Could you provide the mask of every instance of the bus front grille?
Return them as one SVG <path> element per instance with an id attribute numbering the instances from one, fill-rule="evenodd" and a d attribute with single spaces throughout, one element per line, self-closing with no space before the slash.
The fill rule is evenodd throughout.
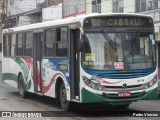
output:
<path id="1" fill-rule="evenodd" d="M 106 91 L 115 92 L 120 92 L 124 91 L 122 92 L 127 91 L 133 91 L 140 90 L 144 89 L 143 84 L 139 84 L 141 85 L 134 85 L 125 87 L 127 88 L 122 88 L 122 86 L 104 86 L 106 90 Z"/>
<path id="2" fill-rule="evenodd" d="M 114 79 L 124 79 L 135 78 L 142 77 L 147 75 L 149 74 L 145 72 L 143 73 L 132 73 L 128 72 L 130 73 L 102 73 L 97 75 L 97 77 L 103 78 Z"/>

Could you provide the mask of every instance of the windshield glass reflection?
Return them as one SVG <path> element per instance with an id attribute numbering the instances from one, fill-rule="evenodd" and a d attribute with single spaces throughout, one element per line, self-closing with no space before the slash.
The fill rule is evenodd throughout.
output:
<path id="1" fill-rule="evenodd" d="M 82 60 L 83 66 L 89 69 L 107 70 L 118 69 L 141 69 L 150 68 L 154 66 L 155 64 L 155 55 L 153 42 L 153 38 L 151 38 L 151 36 L 153 37 L 153 33 L 106 33 L 103 31 L 100 33 L 87 33 L 85 34 L 84 47 Z"/>

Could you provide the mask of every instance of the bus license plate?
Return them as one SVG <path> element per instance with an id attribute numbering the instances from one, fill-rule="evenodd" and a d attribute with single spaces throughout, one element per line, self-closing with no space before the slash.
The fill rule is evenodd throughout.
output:
<path id="1" fill-rule="evenodd" d="M 120 97 L 126 97 L 131 96 L 131 93 L 129 92 L 119 92 L 118 95 Z"/>

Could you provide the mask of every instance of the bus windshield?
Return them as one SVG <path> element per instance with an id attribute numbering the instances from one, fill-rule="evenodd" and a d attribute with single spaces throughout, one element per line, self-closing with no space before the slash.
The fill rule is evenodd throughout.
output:
<path id="1" fill-rule="evenodd" d="M 155 53 L 154 46 L 155 42 L 153 33 L 140 32 L 124 33 L 111 33 L 99 32 L 95 33 L 86 33 L 85 36 L 84 43 L 84 47 L 82 55 L 82 63 L 83 67 L 90 69 L 103 70 L 125 69 L 145 69 L 153 67 L 156 64 L 155 59 Z"/>

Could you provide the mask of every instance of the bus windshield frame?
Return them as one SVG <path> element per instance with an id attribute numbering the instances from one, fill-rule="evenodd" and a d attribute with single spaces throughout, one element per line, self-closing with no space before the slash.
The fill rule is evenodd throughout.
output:
<path id="1" fill-rule="evenodd" d="M 98 70 L 119 70 L 146 69 L 152 68 L 156 66 L 155 42 L 154 35 L 154 31 L 146 32 L 142 30 L 137 31 L 128 32 L 125 30 L 121 32 L 113 32 L 115 31 L 109 32 L 105 32 L 105 30 L 104 29 L 100 30 L 95 30 L 93 31 L 93 28 L 91 31 L 89 30 L 86 31 L 84 36 L 84 46 L 82 52 L 82 67 L 89 69 Z M 126 54 L 126 47 L 130 48 L 130 53 Z M 104 62 L 108 60 L 108 63 Z M 140 46 L 138 47 L 135 46 Z M 105 51 L 110 51 L 108 52 Z"/>

